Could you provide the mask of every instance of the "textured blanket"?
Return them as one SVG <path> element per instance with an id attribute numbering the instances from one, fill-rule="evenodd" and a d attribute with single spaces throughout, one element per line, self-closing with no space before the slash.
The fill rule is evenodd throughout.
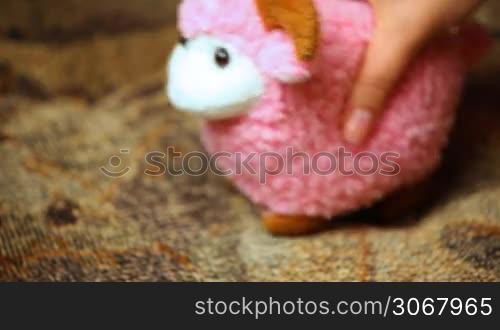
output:
<path id="1" fill-rule="evenodd" d="M 498 44 L 490 59 L 471 77 L 443 166 L 435 178 L 437 198 L 419 212 L 408 211 L 407 215 L 382 222 L 371 217 L 369 211 L 336 221 L 330 230 L 320 234 L 301 238 L 275 238 L 266 233 L 259 220 L 259 212 L 225 180 L 212 174 L 200 176 L 146 176 L 145 154 L 154 151 L 166 152 L 169 146 L 182 153 L 200 150 L 197 120 L 172 110 L 164 94 L 163 65 L 177 34 L 167 21 L 148 24 L 124 24 L 121 29 L 96 33 L 91 29 L 78 28 L 54 41 L 54 31 L 32 35 L 20 28 L 8 30 L 0 45 L 0 281 L 308 281 L 500 281 L 500 104 L 498 94 L 500 87 Z M 129 171 L 119 179 L 107 176 L 101 171 L 116 155 L 121 157 L 121 168 Z M 94 19 L 91 26 L 99 26 L 100 21 Z"/>

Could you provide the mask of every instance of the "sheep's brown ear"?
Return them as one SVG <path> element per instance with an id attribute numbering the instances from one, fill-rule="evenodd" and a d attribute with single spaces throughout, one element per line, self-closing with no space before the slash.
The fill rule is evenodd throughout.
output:
<path id="1" fill-rule="evenodd" d="M 319 22 L 313 0 L 255 0 L 261 17 L 267 29 L 283 29 L 290 34 L 295 44 L 297 55 L 301 60 L 307 60 L 313 57 L 317 47 L 319 36 Z"/>

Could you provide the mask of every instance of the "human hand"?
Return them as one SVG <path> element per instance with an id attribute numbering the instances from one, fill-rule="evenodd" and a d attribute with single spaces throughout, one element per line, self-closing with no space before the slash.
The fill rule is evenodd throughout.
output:
<path id="1" fill-rule="evenodd" d="M 373 37 L 366 54 L 365 60 L 354 87 L 349 104 L 350 109 L 345 118 L 344 127 L 344 137 L 348 143 L 361 144 L 370 133 L 373 126 L 383 110 L 385 102 L 401 75 L 419 50 L 431 39 L 438 34 L 462 23 L 479 5 L 484 0 L 369 0 L 374 8 L 376 19 L 376 26 Z"/>

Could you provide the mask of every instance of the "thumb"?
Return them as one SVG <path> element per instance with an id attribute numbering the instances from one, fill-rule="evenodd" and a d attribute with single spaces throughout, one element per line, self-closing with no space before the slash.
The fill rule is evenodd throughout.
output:
<path id="1" fill-rule="evenodd" d="M 372 127 L 383 110 L 387 99 L 401 75 L 413 57 L 415 46 L 401 35 L 396 38 L 391 38 L 390 35 L 376 32 L 372 41 L 368 48 L 365 56 L 365 60 L 354 86 L 349 105 L 349 110 L 345 117 L 344 130 L 344 137 L 347 142 L 354 144 L 361 144 L 371 132 Z"/>

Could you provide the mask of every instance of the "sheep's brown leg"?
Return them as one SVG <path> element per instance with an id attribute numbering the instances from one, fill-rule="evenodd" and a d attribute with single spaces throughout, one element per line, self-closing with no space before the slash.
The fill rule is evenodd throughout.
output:
<path id="1" fill-rule="evenodd" d="M 304 216 L 289 216 L 272 213 L 264 213 L 262 216 L 264 227 L 272 234 L 278 236 L 296 236 L 313 234 L 324 230 L 329 227 L 330 223 L 327 219 Z"/>
<path id="2" fill-rule="evenodd" d="M 383 201 L 375 208 L 380 218 L 383 222 L 392 222 L 408 215 L 414 214 L 423 209 L 436 197 L 436 191 L 439 188 L 429 180 L 411 187 L 405 188 L 390 196 Z"/>

